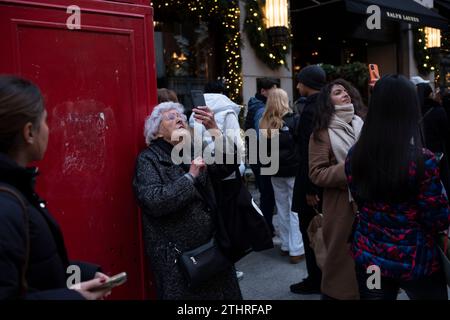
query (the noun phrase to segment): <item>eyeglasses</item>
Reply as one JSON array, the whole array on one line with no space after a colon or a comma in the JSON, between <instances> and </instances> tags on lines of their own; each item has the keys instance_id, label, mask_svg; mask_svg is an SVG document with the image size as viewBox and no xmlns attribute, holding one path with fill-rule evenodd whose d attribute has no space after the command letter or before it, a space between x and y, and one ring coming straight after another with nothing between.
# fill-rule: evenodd
<instances>
[{"instance_id":1,"label":"eyeglasses","mask_svg":"<svg viewBox=\"0 0 450 320\"><path fill-rule=\"evenodd\" d=\"M164 114L163 116L165 120L169 121L173 121L177 118L179 118L186 122L187 120L187 119L186 115L175 112L177 113L172 113Z\"/></svg>"}]
</instances>

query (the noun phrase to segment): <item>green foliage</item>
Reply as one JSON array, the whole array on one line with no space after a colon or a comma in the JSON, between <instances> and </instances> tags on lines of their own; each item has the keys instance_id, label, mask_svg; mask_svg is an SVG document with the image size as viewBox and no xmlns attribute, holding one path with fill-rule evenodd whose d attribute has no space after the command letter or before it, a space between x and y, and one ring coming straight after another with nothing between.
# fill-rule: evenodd
<instances>
[{"instance_id":1,"label":"green foliage","mask_svg":"<svg viewBox=\"0 0 450 320\"><path fill-rule=\"evenodd\" d=\"M241 91L242 86L240 46L239 4L238 0L153 0L153 8L158 11L164 12L168 16L172 15L180 17L184 19L197 19L201 21L210 21L215 18L219 22L219 33L224 40L224 45L223 49L225 61L221 77L226 78L226 86L230 94L230 98L238 103L242 100Z\"/></svg>"},{"instance_id":2,"label":"green foliage","mask_svg":"<svg viewBox=\"0 0 450 320\"><path fill-rule=\"evenodd\" d=\"M367 88L369 76L368 66L366 64L359 62L355 62L353 63L344 65L340 67L340 71L341 77L347 80L352 82L358 89L362 87Z\"/></svg>"},{"instance_id":3,"label":"green foliage","mask_svg":"<svg viewBox=\"0 0 450 320\"><path fill-rule=\"evenodd\" d=\"M367 104L368 100L368 82L370 77L367 64L359 62L355 62L353 63L337 66L329 64L325 64L321 65L327 75L327 80L332 81L336 79L341 78L349 82L358 89L362 97L365 104Z\"/></svg>"},{"instance_id":4,"label":"green foliage","mask_svg":"<svg viewBox=\"0 0 450 320\"><path fill-rule=\"evenodd\" d=\"M363 87L365 91L368 85L369 75L368 68L366 64L359 62L355 62L353 63L347 64L339 66L335 66L330 64L325 64L321 65L327 74L328 81L331 81L336 79L341 78L350 82L359 89Z\"/></svg>"},{"instance_id":5,"label":"green foliage","mask_svg":"<svg viewBox=\"0 0 450 320\"><path fill-rule=\"evenodd\" d=\"M246 32L249 42L258 58L271 69L274 70L282 66L288 67L286 57L290 47L290 35L289 40L284 46L270 46L267 31L264 21L264 15L261 8L264 8L265 1L257 0L246 0L245 11L244 31Z\"/></svg>"}]
</instances>

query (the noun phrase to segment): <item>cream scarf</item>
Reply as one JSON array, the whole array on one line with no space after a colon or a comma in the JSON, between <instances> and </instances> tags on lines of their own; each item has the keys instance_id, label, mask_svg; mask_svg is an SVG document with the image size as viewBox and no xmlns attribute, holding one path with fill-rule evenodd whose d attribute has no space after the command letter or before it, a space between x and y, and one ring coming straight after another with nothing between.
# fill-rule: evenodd
<instances>
[{"instance_id":1,"label":"cream scarf","mask_svg":"<svg viewBox=\"0 0 450 320\"><path fill-rule=\"evenodd\" d=\"M349 150L356 142L359 137L363 125L363 121L361 118L354 114L354 109L353 104L347 104L345 105L339 105L335 106L335 114L332 116L328 130L331 142L332 149L338 163L344 162Z\"/></svg>"}]
</instances>

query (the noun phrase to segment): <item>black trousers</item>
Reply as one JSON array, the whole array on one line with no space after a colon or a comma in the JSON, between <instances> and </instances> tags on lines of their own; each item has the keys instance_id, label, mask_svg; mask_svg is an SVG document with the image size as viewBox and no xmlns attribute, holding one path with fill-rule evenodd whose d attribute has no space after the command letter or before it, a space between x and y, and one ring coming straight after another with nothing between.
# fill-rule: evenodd
<instances>
[{"instance_id":1,"label":"black trousers","mask_svg":"<svg viewBox=\"0 0 450 320\"><path fill-rule=\"evenodd\" d=\"M265 175L260 174L260 165L250 165L251 168L255 176L257 187L260 193L260 208L273 235L274 233L274 227L272 222L275 205L275 201L273 187L271 181L271 176Z\"/></svg>"},{"instance_id":2,"label":"black trousers","mask_svg":"<svg viewBox=\"0 0 450 320\"><path fill-rule=\"evenodd\" d=\"M308 274L308 282L311 282L313 286L316 286L320 288L322 274L320 269L317 265L315 256L314 252L311 248L309 238L307 232L308 227L311 221L316 214L312 207L304 206L298 214L299 218L300 232L301 230L304 245L305 253L305 257Z\"/></svg>"}]
</instances>

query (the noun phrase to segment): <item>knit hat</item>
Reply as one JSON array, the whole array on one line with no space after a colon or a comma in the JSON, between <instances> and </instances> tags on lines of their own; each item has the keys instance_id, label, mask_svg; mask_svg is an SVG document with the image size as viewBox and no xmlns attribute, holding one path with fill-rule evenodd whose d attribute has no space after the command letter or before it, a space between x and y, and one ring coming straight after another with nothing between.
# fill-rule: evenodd
<instances>
[{"instance_id":1,"label":"knit hat","mask_svg":"<svg viewBox=\"0 0 450 320\"><path fill-rule=\"evenodd\" d=\"M324 70L320 66L316 65L310 65L300 70L297 76L298 83L299 82L312 89L319 90L326 84L326 74Z\"/></svg>"}]
</instances>

